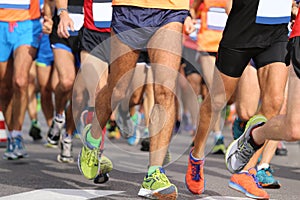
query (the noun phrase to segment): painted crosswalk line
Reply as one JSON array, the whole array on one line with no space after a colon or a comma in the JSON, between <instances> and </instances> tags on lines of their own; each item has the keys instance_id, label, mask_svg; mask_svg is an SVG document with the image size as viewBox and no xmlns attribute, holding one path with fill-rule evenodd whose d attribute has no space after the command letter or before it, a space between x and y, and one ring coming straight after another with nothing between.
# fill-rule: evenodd
<instances>
[{"instance_id":1,"label":"painted crosswalk line","mask_svg":"<svg viewBox=\"0 0 300 200\"><path fill-rule=\"evenodd\" d=\"M124 191L103 190L90 190L70 189L39 189L41 190L37 190L21 193L8 196L0 197L0 200L17 200L21 199L40 200L51 200L55 199L70 200L85 200L102 197L112 195L123 193Z\"/></svg>"}]
</instances>

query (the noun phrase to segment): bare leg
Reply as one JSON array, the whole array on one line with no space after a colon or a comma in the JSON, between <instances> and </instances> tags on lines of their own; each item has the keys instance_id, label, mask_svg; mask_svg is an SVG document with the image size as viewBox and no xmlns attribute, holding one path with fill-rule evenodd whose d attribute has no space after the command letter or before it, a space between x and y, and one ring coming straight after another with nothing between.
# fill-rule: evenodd
<instances>
[{"instance_id":1,"label":"bare leg","mask_svg":"<svg viewBox=\"0 0 300 200\"><path fill-rule=\"evenodd\" d=\"M36 49L32 47L25 45L23 45L16 49L14 53L14 62L13 85L14 89L13 102L13 109L12 107L13 115L13 129L16 130L20 131L22 130L22 126L24 121L25 113L27 106L28 98L27 94L28 80L30 68L36 53Z\"/></svg>"}]
</instances>

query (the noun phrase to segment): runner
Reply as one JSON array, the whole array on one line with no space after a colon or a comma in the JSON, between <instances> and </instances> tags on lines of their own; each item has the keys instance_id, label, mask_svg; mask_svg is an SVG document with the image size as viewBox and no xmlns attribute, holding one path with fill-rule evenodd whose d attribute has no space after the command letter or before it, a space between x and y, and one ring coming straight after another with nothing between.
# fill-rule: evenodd
<instances>
[{"instance_id":1,"label":"runner","mask_svg":"<svg viewBox=\"0 0 300 200\"><path fill-rule=\"evenodd\" d=\"M188 14L189 1L169 1L165 2L157 1L129 1L115 0L113 3L112 34L113 39L111 43L112 55L112 59L108 79L108 83L98 94L96 100L96 110L98 121L103 128L115 107L111 107L111 97L113 90L122 76L135 67L139 54L140 50L153 46L147 49L151 63L159 64L168 67L168 72L179 70L181 49L181 34L184 21ZM169 116L166 120L166 124L162 131L151 137L150 146L150 165L148 174L145 178L138 195L150 198L167 199L176 199L177 195L177 189L175 185L170 183L163 170L162 165L167 149L174 124L175 113L174 94L169 90L160 86L154 85L155 103L159 104L165 108ZM94 120L92 125L87 125L82 135L86 135L87 143L83 148L79 156L79 166L84 175L88 178L93 178L97 175L98 167L99 146L102 140L101 133L101 129L97 124L97 120ZM155 28L150 29L147 35L143 32L136 31L135 35L129 34L127 35L125 31L134 30L134 28L144 28L150 25ZM175 88L177 73L168 74L168 82L172 88ZM152 111L151 116L159 120L160 117L158 111ZM163 48L170 48L169 51L157 49L157 44L162 45ZM157 79L163 75L158 71L153 73ZM122 87L127 88L128 83L122 82ZM93 166L88 162L91 160L95 160ZM150 125L150 135L151 129L153 121ZM133 38L139 40L134 42ZM172 36L168 30L172 32ZM172 43L172 47L168 46ZM143 24L138 23L143 21Z\"/></svg>"},{"instance_id":2,"label":"runner","mask_svg":"<svg viewBox=\"0 0 300 200\"><path fill-rule=\"evenodd\" d=\"M40 8L40 1L36 0L22 2L1 1L0 6L0 47L0 80L1 104L5 117L9 132L8 138L7 149L3 156L4 159L16 159L26 157L28 156L24 146L22 134L22 128L28 101L27 92L29 72L32 63L36 55L36 50L39 45L42 29L42 27L39 19L41 15ZM45 12L43 31L46 32L51 30L52 21Z\"/></svg>"},{"instance_id":3,"label":"runner","mask_svg":"<svg viewBox=\"0 0 300 200\"><path fill-rule=\"evenodd\" d=\"M189 190L195 194L202 194L205 189L204 184L204 173L203 173L205 157L204 153L206 141L210 130L220 112L234 92L241 76L241 75L252 57L258 68L258 71L266 81L261 85L262 93L266 95L262 97L262 101L268 105L272 102L272 107L264 107L270 109L269 113L278 111L282 103L287 74L287 70L284 64L285 48L288 33L287 24L289 23L292 3L278 2L270 4L264 0L251 0L239 1L233 0L232 8L230 12L219 48L216 64L218 70L215 70L214 81L209 95L202 104L200 110L200 118L198 131L194 141L195 145L189 156L188 167L186 174L186 184ZM235 188L254 198L269 198L269 195L261 189L256 187L255 194L249 194L249 191L237 187ZM251 184L255 170L251 170L244 174L244 180L248 180ZM276 11L276 16L270 15L269 10ZM282 73L277 73L279 69ZM273 63L273 65L268 64Z\"/></svg>"},{"instance_id":4,"label":"runner","mask_svg":"<svg viewBox=\"0 0 300 200\"><path fill-rule=\"evenodd\" d=\"M290 73L287 106L287 111L286 115L279 115L268 121L264 116L258 115L252 117L247 124L244 133L235 141L229 146L227 155L226 156L226 160L227 168L232 172L238 172L244 167L252 156L267 139L275 140L296 141L300 140L299 123L299 115L298 111L300 104L299 98L298 97L300 93L300 73L299 54L298 54L300 45L299 41L300 31L300 20L299 9L292 32L290 36L289 49L289 56L287 57L287 61L292 60L293 69Z\"/></svg>"}]
</instances>

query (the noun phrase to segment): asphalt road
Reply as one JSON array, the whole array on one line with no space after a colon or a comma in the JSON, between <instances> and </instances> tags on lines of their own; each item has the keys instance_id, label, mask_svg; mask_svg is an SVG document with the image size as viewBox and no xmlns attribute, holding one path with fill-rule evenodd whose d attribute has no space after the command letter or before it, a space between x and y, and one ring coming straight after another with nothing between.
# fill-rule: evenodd
<instances>
[{"instance_id":1,"label":"asphalt road","mask_svg":"<svg viewBox=\"0 0 300 200\"><path fill-rule=\"evenodd\" d=\"M142 199L137 196L140 185L146 172L148 156L147 153L139 151L140 146L128 146L125 140L111 141L107 141L105 154L113 159L114 169L110 174L110 181L102 185L95 185L93 181L87 180L80 174L76 162L72 164L64 164L56 162L56 157L60 149L50 149L43 146L44 141L33 142L28 134L30 124L27 116L24 128L24 135L26 147L30 155L29 158L13 161L8 161L0 159L0 200L33 199L62 199L66 200L83 199ZM165 169L170 180L178 187L179 195L178 199L247 199L244 195L229 188L228 184L231 174L226 170L224 162L224 156L220 155L208 155L206 159L205 168L206 190L203 195L197 196L191 194L186 188L184 182L184 175L186 170L188 146L191 138L186 134L175 135L170 150L172 157L172 162ZM275 171L274 176L279 179L282 185L281 189L267 189L272 199L277 199L298 200L300 197L300 145L297 143L290 143L286 145L288 149L288 156L275 156L272 161L272 166ZM81 141L75 138L73 151L76 159L81 146ZM231 139L229 128L227 127L224 132L225 136L225 143L228 145ZM44 136L47 130L46 125L40 112L39 117L41 122ZM5 149L0 147L0 151L1 157Z\"/></svg>"}]
</instances>

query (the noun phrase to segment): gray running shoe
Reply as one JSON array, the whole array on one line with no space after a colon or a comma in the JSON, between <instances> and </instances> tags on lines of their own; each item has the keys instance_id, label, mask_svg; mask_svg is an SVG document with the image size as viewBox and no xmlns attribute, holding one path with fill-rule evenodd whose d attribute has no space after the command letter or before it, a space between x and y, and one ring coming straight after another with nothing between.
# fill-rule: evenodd
<instances>
[{"instance_id":1,"label":"gray running shoe","mask_svg":"<svg viewBox=\"0 0 300 200\"><path fill-rule=\"evenodd\" d=\"M239 138L231 143L228 148L226 152L225 161L227 168L231 173L237 173L241 171L256 151L257 149L254 148L249 142L250 138L250 134L253 129L264 124L267 120L264 116L260 115L255 115L248 121L244 132Z\"/></svg>"},{"instance_id":2,"label":"gray running shoe","mask_svg":"<svg viewBox=\"0 0 300 200\"><path fill-rule=\"evenodd\" d=\"M132 120L129 112L122 111L121 106L122 105L119 105L117 110L116 117L117 126L119 127L120 131L121 134L123 138L129 138L129 137L134 135L134 122Z\"/></svg>"},{"instance_id":3,"label":"gray running shoe","mask_svg":"<svg viewBox=\"0 0 300 200\"><path fill-rule=\"evenodd\" d=\"M48 147L57 148L59 143L60 136L63 128L64 128L65 124L65 119L59 119L56 117L55 117L52 122L52 124L47 134L47 138L46 136L47 141L46 146Z\"/></svg>"}]
</instances>

